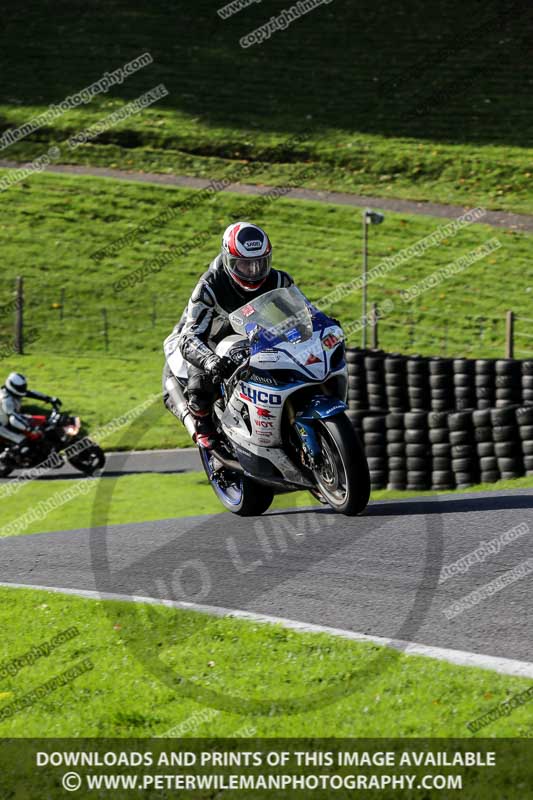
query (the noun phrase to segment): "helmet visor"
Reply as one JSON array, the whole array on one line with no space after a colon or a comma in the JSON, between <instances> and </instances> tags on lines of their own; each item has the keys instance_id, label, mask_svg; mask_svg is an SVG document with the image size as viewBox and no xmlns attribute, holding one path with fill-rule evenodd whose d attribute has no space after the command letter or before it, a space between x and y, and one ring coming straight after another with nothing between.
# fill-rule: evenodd
<instances>
[{"instance_id":1,"label":"helmet visor","mask_svg":"<svg viewBox=\"0 0 533 800\"><path fill-rule=\"evenodd\" d=\"M245 281L253 283L258 282L268 276L271 268L272 258L272 253L256 258L241 258L227 255L227 263L230 270L233 274Z\"/></svg>"}]
</instances>

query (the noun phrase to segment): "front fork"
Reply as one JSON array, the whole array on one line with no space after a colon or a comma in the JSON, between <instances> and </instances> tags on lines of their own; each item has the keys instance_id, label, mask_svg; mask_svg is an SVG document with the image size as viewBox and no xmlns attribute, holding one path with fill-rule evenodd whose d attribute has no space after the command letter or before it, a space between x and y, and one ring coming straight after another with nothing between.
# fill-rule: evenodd
<instances>
[{"instance_id":1,"label":"front fork","mask_svg":"<svg viewBox=\"0 0 533 800\"><path fill-rule=\"evenodd\" d=\"M323 456L320 444L312 421L333 417L347 410L347 405L337 398L317 394L309 403L307 407L296 413L290 399L286 400L289 411L289 419L300 441L304 463L312 469L319 467L323 461Z\"/></svg>"},{"instance_id":2,"label":"front fork","mask_svg":"<svg viewBox=\"0 0 533 800\"><path fill-rule=\"evenodd\" d=\"M309 421L298 419L295 412L294 407L289 397L286 402L286 406L288 413L288 419L297 436L301 446L302 461L305 466L310 469L315 469L319 466L321 459L321 449L314 429L312 425Z\"/></svg>"}]
</instances>

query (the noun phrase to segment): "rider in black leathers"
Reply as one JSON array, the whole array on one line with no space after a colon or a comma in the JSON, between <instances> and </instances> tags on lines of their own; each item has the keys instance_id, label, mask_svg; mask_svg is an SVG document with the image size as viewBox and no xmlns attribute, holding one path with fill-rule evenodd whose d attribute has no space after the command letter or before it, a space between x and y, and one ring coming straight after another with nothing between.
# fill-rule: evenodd
<instances>
[{"instance_id":1,"label":"rider in black leathers","mask_svg":"<svg viewBox=\"0 0 533 800\"><path fill-rule=\"evenodd\" d=\"M196 424L196 443L205 448L213 445L214 429L211 412L213 403L217 395L217 386L225 376L225 363L214 353L215 345L233 331L228 319L231 313L257 297L276 288L289 287L294 282L288 274L271 268L272 246L266 233L259 227L250 223L242 222L230 225L224 233L221 252L200 279L180 320L164 344L165 355L168 360L178 349L187 363L187 391L188 405ZM172 412L176 412L166 393L164 397L165 404ZM167 375L170 368L167 363L166 367Z\"/></svg>"}]
</instances>

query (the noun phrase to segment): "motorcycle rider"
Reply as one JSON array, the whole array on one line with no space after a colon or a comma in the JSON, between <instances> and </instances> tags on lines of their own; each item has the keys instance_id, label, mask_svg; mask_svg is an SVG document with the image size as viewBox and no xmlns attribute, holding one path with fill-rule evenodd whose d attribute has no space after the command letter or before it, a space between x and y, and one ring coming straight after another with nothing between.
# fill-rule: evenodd
<instances>
[{"instance_id":1,"label":"motorcycle rider","mask_svg":"<svg viewBox=\"0 0 533 800\"><path fill-rule=\"evenodd\" d=\"M227 365L214 351L217 343L233 332L229 319L231 313L264 293L294 284L288 273L272 269L272 245L266 232L256 225L241 221L230 225L223 234L221 252L212 262L197 284L179 322L164 343L166 362L163 383L167 374L179 372L176 364L185 361L187 370L187 396L189 409L195 421L196 432L195 441L201 447L208 448L214 445L215 428L212 417L212 407L217 395L217 385L226 377ZM178 416L169 395L164 392L164 404L171 412ZM181 355L182 359L175 359L175 355Z\"/></svg>"},{"instance_id":2,"label":"motorcycle rider","mask_svg":"<svg viewBox=\"0 0 533 800\"><path fill-rule=\"evenodd\" d=\"M60 404L58 399L33 390L29 390L25 376L16 372L11 372L0 390L0 437L12 443L10 447L0 454L0 459L4 461L31 441L36 441L42 438L43 432L31 424L31 418L21 413L22 398L29 398L53 404Z\"/></svg>"}]
</instances>

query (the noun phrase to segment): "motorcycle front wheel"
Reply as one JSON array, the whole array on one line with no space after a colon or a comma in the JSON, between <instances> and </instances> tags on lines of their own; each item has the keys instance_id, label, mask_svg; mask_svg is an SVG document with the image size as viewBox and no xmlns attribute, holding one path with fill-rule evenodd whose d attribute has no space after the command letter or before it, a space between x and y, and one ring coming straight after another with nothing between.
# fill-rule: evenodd
<instances>
[{"instance_id":1,"label":"motorcycle front wheel","mask_svg":"<svg viewBox=\"0 0 533 800\"><path fill-rule=\"evenodd\" d=\"M344 515L353 516L362 513L368 504L371 489L369 469L359 437L345 414L316 421L316 433L321 449L322 457L320 466L313 470L318 490L333 510Z\"/></svg>"},{"instance_id":2,"label":"motorcycle front wheel","mask_svg":"<svg viewBox=\"0 0 533 800\"><path fill-rule=\"evenodd\" d=\"M204 448L199 448L203 466L212 488L220 501L227 510L237 515L245 517L262 515L269 508L273 500L274 494L270 488L260 484L245 476L225 468L215 471L212 464L213 456Z\"/></svg>"},{"instance_id":3,"label":"motorcycle front wheel","mask_svg":"<svg viewBox=\"0 0 533 800\"><path fill-rule=\"evenodd\" d=\"M14 462L9 459L2 459L0 462L0 478L7 478L15 468Z\"/></svg>"},{"instance_id":4,"label":"motorcycle front wheel","mask_svg":"<svg viewBox=\"0 0 533 800\"><path fill-rule=\"evenodd\" d=\"M106 461L104 452L98 445L92 444L79 453L69 459L69 462L74 468L87 475L92 475L104 466Z\"/></svg>"}]
</instances>

